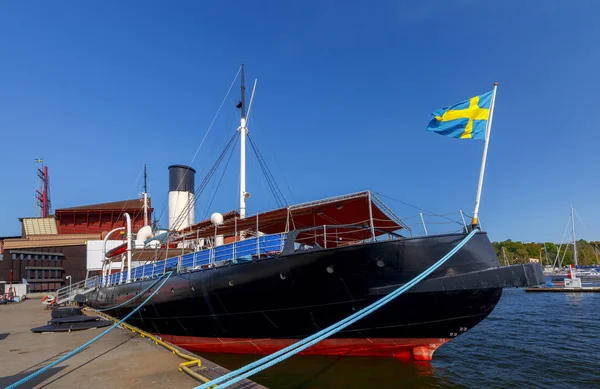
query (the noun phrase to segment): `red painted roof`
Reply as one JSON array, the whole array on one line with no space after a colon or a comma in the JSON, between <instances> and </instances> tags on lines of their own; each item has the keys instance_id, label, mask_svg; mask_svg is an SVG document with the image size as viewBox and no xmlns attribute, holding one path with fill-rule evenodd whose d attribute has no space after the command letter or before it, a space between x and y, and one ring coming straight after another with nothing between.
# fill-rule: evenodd
<instances>
[{"instance_id":1,"label":"red painted roof","mask_svg":"<svg viewBox=\"0 0 600 389\"><path fill-rule=\"evenodd\" d=\"M270 234L325 225L341 225L366 226L370 224L371 216L375 229L375 236L405 228L404 224L378 199L368 191L355 193L281 208L255 215L249 215L244 219L239 219L237 212L233 211L224 215L224 224L218 227L218 233L227 236L233 235L235 231L250 230L256 230L256 226L263 233ZM190 238L199 237L212 237L215 233L214 227L209 220L205 220L181 231L181 235L186 235ZM361 240L370 237L370 231L355 228L345 233L347 239ZM299 242L307 234L313 233L299 234Z\"/></svg>"},{"instance_id":2,"label":"red painted roof","mask_svg":"<svg viewBox=\"0 0 600 389\"><path fill-rule=\"evenodd\" d=\"M113 211L134 210L139 210L143 209L143 200L139 199L129 199L131 200L126 200L104 203L80 206L65 208L58 209L55 211L57 214L62 212L102 210ZM151 210L151 199L148 199L149 210Z\"/></svg>"}]
</instances>

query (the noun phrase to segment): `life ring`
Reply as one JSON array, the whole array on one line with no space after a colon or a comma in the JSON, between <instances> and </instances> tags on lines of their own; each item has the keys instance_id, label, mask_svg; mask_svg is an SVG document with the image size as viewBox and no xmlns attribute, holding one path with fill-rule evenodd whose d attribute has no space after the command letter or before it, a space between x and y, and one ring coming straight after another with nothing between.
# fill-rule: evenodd
<instances>
[{"instance_id":1,"label":"life ring","mask_svg":"<svg viewBox=\"0 0 600 389\"><path fill-rule=\"evenodd\" d=\"M54 304L56 299L55 296L51 295L47 295L42 298L42 304L46 305L50 305Z\"/></svg>"}]
</instances>

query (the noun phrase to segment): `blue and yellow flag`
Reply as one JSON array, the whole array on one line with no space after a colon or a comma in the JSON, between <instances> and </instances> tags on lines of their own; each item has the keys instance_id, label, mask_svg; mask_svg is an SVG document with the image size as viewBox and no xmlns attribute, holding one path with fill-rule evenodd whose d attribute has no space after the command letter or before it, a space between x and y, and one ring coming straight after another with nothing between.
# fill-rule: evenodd
<instances>
[{"instance_id":1,"label":"blue and yellow flag","mask_svg":"<svg viewBox=\"0 0 600 389\"><path fill-rule=\"evenodd\" d=\"M490 107L493 91L486 93L461 102L451 106L439 109L432 113L433 118L428 125L427 130L446 136L454 138L467 139L485 139L487 121L489 117Z\"/></svg>"}]
</instances>

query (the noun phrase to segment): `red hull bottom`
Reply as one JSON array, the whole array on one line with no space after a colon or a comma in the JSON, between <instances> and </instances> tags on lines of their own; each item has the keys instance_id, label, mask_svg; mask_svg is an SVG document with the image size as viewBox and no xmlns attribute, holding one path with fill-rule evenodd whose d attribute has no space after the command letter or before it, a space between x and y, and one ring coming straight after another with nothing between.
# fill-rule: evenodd
<instances>
[{"instance_id":1,"label":"red hull bottom","mask_svg":"<svg viewBox=\"0 0 600 389\"><path fill-rule=\"evenodd\" d=\"M450 339L442 338L379 338L373 339L343 338L341 339L326 339L303 351L299 355L335 355L358 356L377 356L392 357L408 361L431 361L434 351ZM243 354L271 354L298 341L297 339L253 339L219 338L161 335L164 340L177 345L185 349L196 352L209 352Z\"/></svg>"}]
</instances>

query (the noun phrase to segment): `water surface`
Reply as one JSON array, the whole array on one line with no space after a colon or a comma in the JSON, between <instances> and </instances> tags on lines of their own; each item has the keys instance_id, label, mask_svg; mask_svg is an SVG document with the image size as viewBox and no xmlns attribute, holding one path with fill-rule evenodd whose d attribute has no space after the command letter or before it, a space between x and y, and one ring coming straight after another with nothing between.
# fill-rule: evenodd
<instances>
[{"instance_id":1,"label":"water surface","mask_svg":"<svg viewBox=\"0 0 600 389\"><path fill-rule=\"evenodd\" d=\"M507 289L491 315L476 327L442 346L434 355L432 363L406 363L390 358L315 356L296 356L251 378L272 389L282 389L431 388L600 388L600 293L565 294L561 293L527 293L521 289ZM242 366L259 358L259 356L215 354L204 354L207 358L231 369Z\"/></svg>"}]
</instances>

